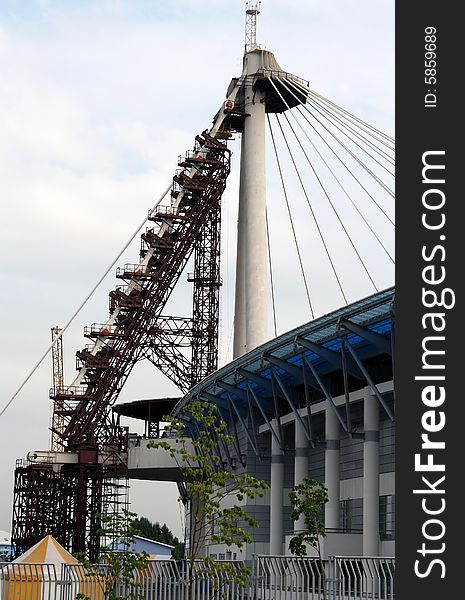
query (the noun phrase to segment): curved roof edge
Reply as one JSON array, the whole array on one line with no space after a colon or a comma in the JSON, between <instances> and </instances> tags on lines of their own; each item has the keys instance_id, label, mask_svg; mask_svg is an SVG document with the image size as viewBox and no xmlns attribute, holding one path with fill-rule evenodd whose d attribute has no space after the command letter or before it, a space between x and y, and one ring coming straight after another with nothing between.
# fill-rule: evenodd
<instances>
[{"instance_id":1,"label":"curved roof edge","mask_svg":"<svg viewBox=\"0 0 465 600\"><path fill-rule=\"evenodd\" d=\"M353 331L346 336L347 343L353 346L361 346L364 353L374 355L383 353L373 341L360 336L361 328L374 334L371 338L376 338L381 344L390 345L390 338L392 318L392 306L395 294L395 287L390 287L324 315L289 331L267 342L218 369L189 391L176 406L173 413L178 415L184 405L200 395L212 400L226 396L237 391L236 398L239 399L245 389L240 385L247 381L247 374L257 373L260 369L263 382L268 375L263 369L265 359L271 355L274 365L270 370L277 369L286 376L299 364L292 359L303 352L295 350L299 339L309 343L310 347L317 345L326 350L340 351L341 343L337 328L339 322L347 321L360 329L358 334ZM317 370L324 368L325 362L320 354L313 353L307 349L307 360L311 360ZM260 394L260 384L252 380L252 383ZM284 361L288 361L289 371L284 364Z\"/></svg>"}]
</instances>

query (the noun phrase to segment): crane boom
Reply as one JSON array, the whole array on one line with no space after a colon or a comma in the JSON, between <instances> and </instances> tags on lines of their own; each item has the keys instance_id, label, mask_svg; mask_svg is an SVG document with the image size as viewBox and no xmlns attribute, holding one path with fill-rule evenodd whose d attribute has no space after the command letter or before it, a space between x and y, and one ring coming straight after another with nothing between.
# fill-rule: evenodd
<instances>
[{"instance_id":1,"label":"crane boom","mask_svg":"<svg viewBox=\"0 0 465 600\"><path fill-rule=\"evenodd\" d=\"M57 390L63 388L64 378L63 351L62 335L60 335L62 330L59 326L51 327L51 332L52 346L51 350L52 360L52 387ZM52 402L51 437L51 451L59 451L63 449L62 439L65 423L64 418L62 413L63 409L63 399L57 396Z\"/></svg>"}]
</instances>

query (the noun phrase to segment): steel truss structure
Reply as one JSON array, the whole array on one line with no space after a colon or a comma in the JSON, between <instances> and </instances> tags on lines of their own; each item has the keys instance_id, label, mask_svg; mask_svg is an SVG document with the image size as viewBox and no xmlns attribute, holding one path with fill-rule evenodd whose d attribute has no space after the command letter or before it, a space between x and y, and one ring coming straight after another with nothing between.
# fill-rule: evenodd
<instances>
[{"instance_id":1,"label":"steel truss structure","mask_svg":"<svg viewBox=\"0 0 465 600\"><path fill-rule=\"evenodd\" d=\"M53 387L59 387L63 385L64 381L63 350L63 346L61 334L62 330L58 327L52 327L51 332L53 345L52 348L52 375ZM64 422L62 415L60 413L63 407L59 401L58 401L53 404L52 425L51 448L56 451L60 449L60 441L58 432L63 432Z\"/></svg>"},{"instance_id":2,"label":"steel truss structure","mask_svg":"<svg viewBox=\"0 0 465 600\"><path fill-rule=\"evenodd\" d=\"M221 199L230 169L230 153L225 144L205 131L196 137L194 148L179 160L179 167L173 179L170 206L158 206L148 214L152 224L141 236L141 261L137 264L127 264L117 270L117 276L125 283L109 293L110 319L104 324L95 323L84 329L84 335L92 342L76 353L78 375L71 386L56 385L49 391L54 404L54 423L60 420L60 429L52 427L52 434L66 459L60 458L55 464L23 462L17 465L15 474L12 543L18 556L48 533L52 533L69 551L84 551L91 560L97 560L100 548L101 516L115 514L125 501L126 482L118 477L127 460L127 432L113 415L112 408L135 363L147 357L184 392L216 369L217 359L220 275L220 233ZM193 284L193 314L190 318L165 316L162 312L189 259L194 254L194 272L187 277Z\"/></svg>"}]
</instances>

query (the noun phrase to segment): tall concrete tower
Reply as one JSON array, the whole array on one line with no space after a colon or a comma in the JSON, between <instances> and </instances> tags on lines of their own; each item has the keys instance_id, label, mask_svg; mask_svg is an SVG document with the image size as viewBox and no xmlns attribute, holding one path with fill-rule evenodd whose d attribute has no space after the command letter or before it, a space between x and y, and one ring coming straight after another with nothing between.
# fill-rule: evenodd
<instances>
[{"instance_id":1,"label":"tall concrete tower","mask_svg":"<svg viewBox=\"0 0 465 600\"><path fill-rule=\"evenodd\" d=\"M242 133L241 144L240 179L235 300L234 338L234 359L268 340L268 310L269 278L266 221L265 119L266 113L280 113L300 103L279 81L298 78L282 70L272 53L256 43L256 22L261 2L246 2L246 38L241 85L229 121L232 128ZM296 92L297 97L304 102L306 94ZM239 80L233 79L228 92Z\"/></svg>"}]
</instances>

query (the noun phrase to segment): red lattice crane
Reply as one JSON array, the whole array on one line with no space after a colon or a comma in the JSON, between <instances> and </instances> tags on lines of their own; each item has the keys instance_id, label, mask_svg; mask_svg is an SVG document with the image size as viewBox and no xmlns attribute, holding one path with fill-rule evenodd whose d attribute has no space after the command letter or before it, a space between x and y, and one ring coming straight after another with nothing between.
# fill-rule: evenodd
<instances>
[{"instance_id":1,"label":"red lattice crane","mask_svg":"<svg viewBox=\"0 0 465 600\"><path fill-rule=\"evenodd\" d=\"M219 111L213 129L196 137L194 148L179 160L179 168L173 179L170 205L157 207L149 213L150 226L141 236L141 258L138 264L127 264L117 270L117 277L124 282L109 293L110 317L104 324L95 323L85 328L84 335L90 342L76 354L78 374L70 386L56 380L49 394L55 404L52 431L55 452L18 462L15 472L12 541L18 556L50 531L70 551L85 551L91 560L97 560L100 548L100 516L115 513L125 494L125 483L119 476L127 461L127 431L113 418L112 407L137 361L147 357L185 392L217 367L220 272L220 231L221 199L230 169L230 152L223 141L215 137L226 112ZM194 271L187 277L193 284L193 312L190 318L162 315L164 308L189 259L194 254ZM190 346L190 361L180 350Z\"/></svg>"}]
</instances>

